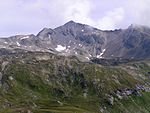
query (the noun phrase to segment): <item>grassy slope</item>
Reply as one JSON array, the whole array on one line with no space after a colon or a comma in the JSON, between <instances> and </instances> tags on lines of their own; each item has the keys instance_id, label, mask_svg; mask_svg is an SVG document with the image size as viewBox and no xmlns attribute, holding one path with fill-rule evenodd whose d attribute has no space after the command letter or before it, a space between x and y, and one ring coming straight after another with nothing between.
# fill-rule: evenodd
<instances>
[{"instance_id":1,"label":"grassy slope","mask_svg":"<svg viewBox=\"0 0 150 113\"><path fill-rule=\"evenodd\" d=\"M10 63L5 68L3 72L3 83L8 84L8 89L6 84L4 89L2 86L0 93L0 113L16 113L21 111L25 113L29 110L35 113L98 113L100 107L106 107L105 113L150 113L150 93L143 93L142 97L131 96L127 99L119 100L115 100L115 104L112 106L108 104L106 100L107 98L106 94L109 94L118 89L129 88L134 88L136 84L143 84L143 80L138 80L119 67L105 67L98 65L86 63L80 63L77 59L73 58L66 58L59 56L55 56L51 54L33 54L29 53L22 56L22 57L10 59L9 57L4 60L9 60ZM148 76L143 73L148 71L149 65L138 67L140 74L141 72L144 76ZM49 59L44 60L45 55ZM87 94L86 98L84 95L85 91ZM145 79L148 81L150 79Z\"/></svg>"}]
</instances>

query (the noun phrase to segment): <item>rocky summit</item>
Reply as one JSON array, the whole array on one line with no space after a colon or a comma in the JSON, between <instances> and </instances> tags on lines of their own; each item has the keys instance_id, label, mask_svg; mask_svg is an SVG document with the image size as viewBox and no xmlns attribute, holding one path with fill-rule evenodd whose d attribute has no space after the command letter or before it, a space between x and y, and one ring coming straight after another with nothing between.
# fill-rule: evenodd
<instances>
[{"instance_id":1,"label":"rocky summit","mask_svg":"<svg viewBox=\"0 0 150 113\"><path fill-rule=\"evenodd\" d=\"M150 28L139 25L132 25L125 29L120 29L109 31L103 31L88 25L77 23L73 21L69 21L68 23L54 29L49 28L45 28L36 35L20 35L2 38L0 38L0 113L150 113L150 40Z\"/></svg>"},{"instance_id":2,"label":"rocky summit","mask_svg":"<svg viewBox=\"0 0 150 113\"><path fill-rule=\"evenodd\" d=\"M0 38L0 50L1 50L0 54L4 54L2 49L10 50L19 49L29 51L43 51L68 56L73 55L83 60L88 60L92 58L97 58L102 59L100 58L109 59L117 58L138 59L146 59L150 58L150 28L144 26L136 25L132 25L130 26L126 29L122 29L107 31L103 31L90 26L74 22L75 21L70 21L62 26L61 26L54 29L49 28L45 28L39 32L36 36L32 34L30 35L25 35L13 36L5 38Z\"/></svg>"}]
</instances>

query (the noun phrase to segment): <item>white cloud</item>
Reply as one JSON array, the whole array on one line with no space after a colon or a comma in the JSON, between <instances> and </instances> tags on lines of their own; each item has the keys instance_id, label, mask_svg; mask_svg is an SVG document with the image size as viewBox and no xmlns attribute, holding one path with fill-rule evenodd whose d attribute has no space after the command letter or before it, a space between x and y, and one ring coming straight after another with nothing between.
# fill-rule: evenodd
<instances>
[{"instance_id":1,"label":"white cloud","mask_svg":"<svg viewBox=\"0 0 150 113\"><path fill-rule=\"evenodd\" d=\"M74 20L74 21L86 24L103 29L113 29L122 27L126 27L130 24L134 23L138 24L142 24L150 26L150 10L149 8L150 0L128 0L121 2L118 0L65 0L2 0L0 6L0 26L1 24L0 31L0 35L13 35L17 34L38 33L42 28L47 27L54 28L63 24L70 20ZM92 14L97 15L99 16L92 16Z\"/></svg>"},{"instance_id":2,"label":"white cloud","mask_svg":"<svg viewBox=\"0 0 150 113\"><path fill-rule=\"evenodd\" d=\"M72 20L83 23L91 25L92 23L93 25L93 22L91 18L90 19L90 15L92 7L92 2L89 0L82 0L82 3L81 0L77 0L73 2L67 7L65 14L64 12L64 17L66 21Z\"/></svg>"},{"instance_id":3,"label":"white cloud","mask_svg":"<svg viewBox=\"0 0 150 113\"><path fill-rule=\"evenodd\" d=\"M82 0L82 3L81 0L64 0L63 2L60 0L50 0L52 1L44 0L38 0L34 3L33 3L26 7L27 10L30 10L35 12L33 13L37 12L38 16L40 15L42 17L47 18L54 24L50 26L52 27L56 27L68 21L73 20L77 22L78 22L91 25L92 26L97 27L101 29L114 29L117 25L119 23L123 20L124 12L123 8L116 8L111 11L105 12L104 13L104 17L103 17L99 19L94 19L90 17L90 15L94 6L93 2L90 0ZM47 27L49 27L48 25ZM49 16L46 16L47 15Z\"/></svg>"},{"instance_id":4,"label":"white cloud","mask_svg":"<svg viewBox=\"0 0 150 113\"><path fill-rule=\"evenodd\" d=\"M117 26L119 24L123 21L124 17L124 9L122 8L117 8L113 10L106 13L106 15L98 20L98 22L97 27L103 30L108 30L115 29Z\"/></svg>"},{"instance_id":5,"label":"white cloud","mask_svg":"<svg viewBox=\"0 0 150 113\"><path fill-rule=\"evenodd\" d=\"M134 23L146 25L150 26L150 20L149 22L150 18L150 7L149 9L150 0L137 0L139 1L135 0L128 0L126 5L125 7L127 10L129 14L132 18L132 22Z\"/></svg>"}]
</instances>

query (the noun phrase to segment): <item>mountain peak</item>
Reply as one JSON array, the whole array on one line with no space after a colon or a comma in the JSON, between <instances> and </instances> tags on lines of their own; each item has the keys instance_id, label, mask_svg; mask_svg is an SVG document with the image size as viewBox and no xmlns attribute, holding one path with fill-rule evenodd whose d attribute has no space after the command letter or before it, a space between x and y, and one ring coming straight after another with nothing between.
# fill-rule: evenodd
<instances>
[{"instance_id":1,"label":"mountain peak","mask_svg":"<svg viewBox=\"0 0 150 113\"><path fill-rule=\"evenodd\" d=\"M72 20L71 20L69 21L64 25L69 25L72 24L70 25L75 24L77 23Z\"/></svg>"},{"instance_id":2,"label":"mountain peak","mask_svg":"<svg viewBox=\"0 0 150 113\"><path fill-rule=\"evenodd\" d=\"M148 33L149 35L150 31L150 28L148 26L135 24L131 24L128 28L130 30L135 30L139 32L141 32Z\"/></svg>"},{"instance_id":3,"label":"mountain peak","mask_svg":"<svg viewBox=\"0 0 150 113\"><path fill-rule=\"evenodd\" d=\"M132 29L141 28L143 26L136 24L132 24L127 28Z\"/></svg>"},{"instance_id":4,"label":"mountain peak","mask_svg":"<svg viewBox=\"0 0 150 113\"><path fill-rule=\"evenodd\" d=\"M71 21L68 22L64 24L64 26L69 27L73 27L77 25L78 23L75 22L71 20Z\"/></svg>"},{"instance_id":5,"label":"mountain peak","mask_svg":"<svg viewBox=\"0 0 150 113\"><path fill-rule=\"evenodd\" d=\"M127 28L135 29L139 29L146 28L150 28L144 25L132 24Z\"/></svg>"}]
</instances>

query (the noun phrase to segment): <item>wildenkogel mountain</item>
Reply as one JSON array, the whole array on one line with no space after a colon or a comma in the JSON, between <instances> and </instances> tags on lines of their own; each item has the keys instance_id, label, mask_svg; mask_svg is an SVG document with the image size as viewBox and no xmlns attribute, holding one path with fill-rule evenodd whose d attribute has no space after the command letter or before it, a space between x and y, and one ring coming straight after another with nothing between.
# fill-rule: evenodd
<instances>
[{"instance_id":1,"label":"wildenkogel mountain","mask_svg":"<svg viewBox=\"0 0 150 113\"><path fill-rule=\"evenodd\" d=\"M144 26L136 25L132 25L127 28L128 29L122 29L107 31L103 31L93 27L83 24L77 23L73 21L70 21L62 26L61 26L54 29L49 28L45 28L36 35L36 36L32 34L30 35L21 35L13 36L6 38L0 38L0 50L1 48L0 55L1 55L13 52L17 52L17 50L35 51L39 51L50 52L67 56L70 55L75 55L82 59L87 60L88 60L93 57L100 58L110 59L118 57L120 58L141 59L150 58L150 28Z\"/></svg>"},{"instance_id":2,"label":"wildenkogel mountain","mask_svg":"<svg viewBox=\"0 0 150 113\"><path fill-rule=\"evenodd\" d=\"M149 28L143 26L133 25L126 29L122 30L106 31L102 31L92 27L70 21L64 25L54 29L44 28L37 36L33 35L26 35L14 36L6 38L0 38L0 109L0 113L76 113L146 113L150 113L150 64L149 53L150 32ZM84 61L91 60L88 62L82 62ZM78 57L71 56L73 55Z\"/></svg>"}]
</instances>

